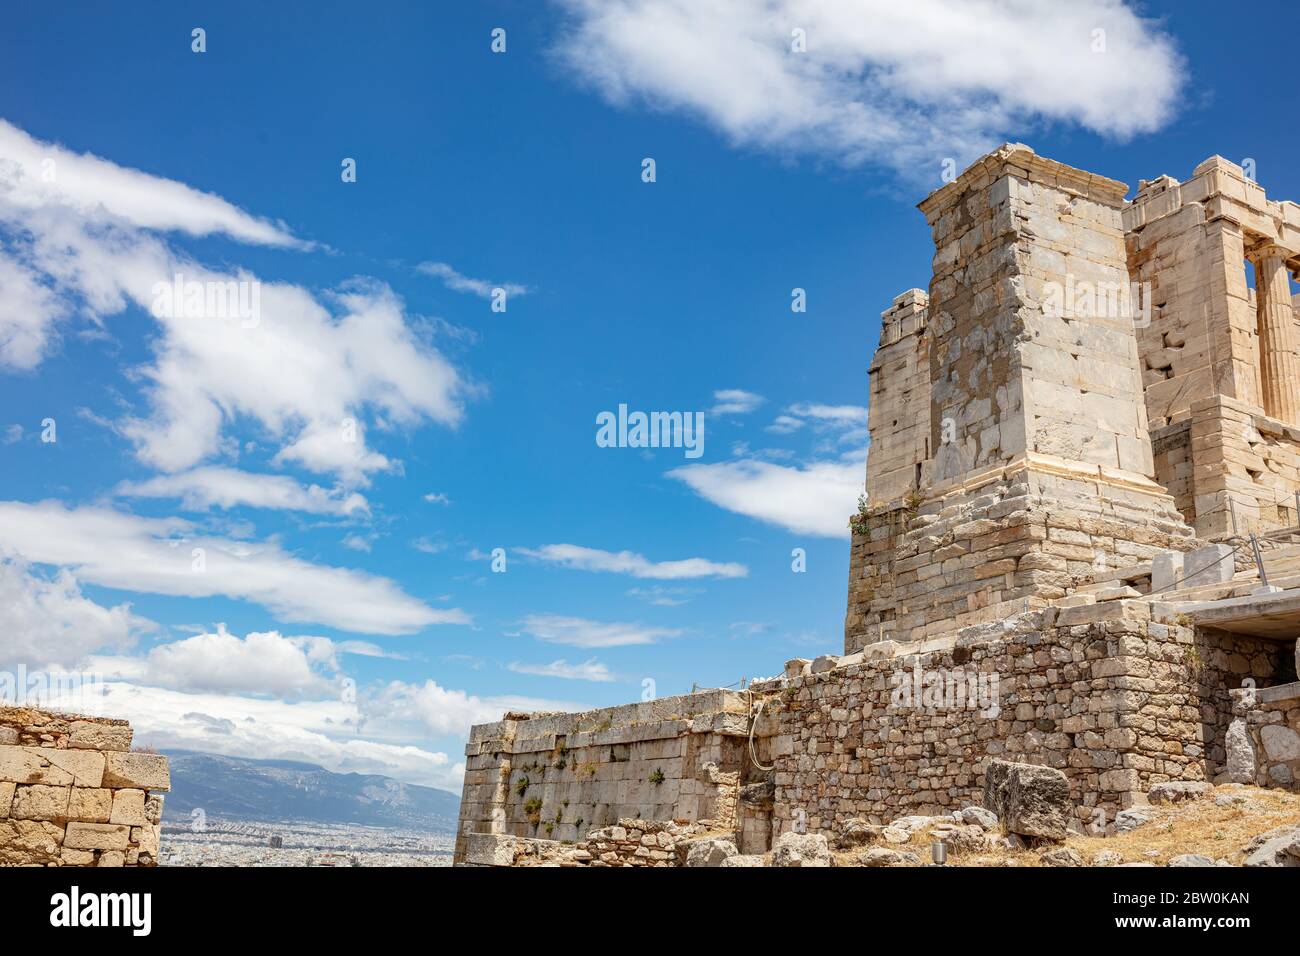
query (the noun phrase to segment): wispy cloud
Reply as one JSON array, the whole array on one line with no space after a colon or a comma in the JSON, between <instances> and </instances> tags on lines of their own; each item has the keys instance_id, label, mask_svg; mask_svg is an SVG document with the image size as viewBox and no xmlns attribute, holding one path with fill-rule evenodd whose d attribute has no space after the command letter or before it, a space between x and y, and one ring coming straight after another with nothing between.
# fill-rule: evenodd
<instances>
[{"instance_id":1,"label":"wispy cloud","mask_svg":"<svg viewBox=\"0 0 1300 956\"><path fill-rule=\"evenodd\" d=\"M732 578L744 577L749 573L745 565L733 562L720 563L696 557L670 561L651 561L639 554L630 551L612 552L569 544L550 544L535 549L517 548L518 553L539 560L578 570L627 574L637 578L668 580L709 577Z\"/></svg>"},{"instance_id":2,"label":"wispy cloud","mask_svg":"<svg viewBox=\"0 0 1300 956\"><path fill-rule=\"evenodd\" d=\"M598 662L594 658L578 664L570 664L562 659L546 664L526 664L512 661L508 666L509 670L517 673L554 678L598 682L610 682L616 679L605 664Z\"/></svg>"},{"instance_id":3,"label":"wispy cloud","mask_svg":"<svg viewBox=\"0 0 1300 956\"><path fill-rule=\"evenodd\" d=\"M645 626L637 623L609 623L551 614L535 614L527 617L519 624L522 633L546 642L584 648L602 648L620 646L651 644L662 638L674 637L680 634L680 630Z\"/></svg>"},{"instance_id":4,"label":"wispy cloud","mask_svg":"<svg viewBox=\"0 0 1300 956\"><path fill-rule=\"evenodd\" d=\"M261 474L217 466L207 466L180 473L156 476L143 481L119 483L115 491L116 496L147 498L178 498L187 510L204 511L214 507L230 509L242 506L344 516L369 512L368 502L361 494L341 488L326 489L314 484L305 486L285 475Z\"/></svg>"},{"instance_id":5,"label":"wispy cloud","mask_svg":"<svg viewBox=\"0 0 1300 956\"><path fill-rule=\"evenodd\" d=\"M740 415L751 413L759 407L765 400L762 396L755 393L737 389L727 389L713 392L716 403L710 410L711 414L723 415L727 414Z\"/></svg>"},{"instance_id":6,"label":"wispy cloud","mask_svg":"<svg viewBox=\"0 0 1300 956\"><path fill-rule=\"evenodd\" d=\"M454 291L472 294L484 299L492 297L494 289L500 288L510 297L526 295L529 290L527 286L511 282L498 283L489 280L470 277L459 272L449 264L442 262L421 262L416 267L417 271L439 279L449 288Z\"/></svg>"},{"instance_id":7,"label":"wispy cloud","mask_svg":"<svg viewBox=\"0 0 1300 956\"><path fill-rule=\"evenodd\" d=\"M435 609L405 593L394 581L359 571L313 563L289 554L274 542L244 542L198 534L188 522L175 518L143 518L104 508L70 508L53 501L33 504L0 501L0 550L11 549L31 562L68 567L82 581L129 591L193 597L224 596L263 605L286 622L314 622L362 633L407 634L432 624L470 624L470 617L461 609Z\"/></svg>"}]
</instances>

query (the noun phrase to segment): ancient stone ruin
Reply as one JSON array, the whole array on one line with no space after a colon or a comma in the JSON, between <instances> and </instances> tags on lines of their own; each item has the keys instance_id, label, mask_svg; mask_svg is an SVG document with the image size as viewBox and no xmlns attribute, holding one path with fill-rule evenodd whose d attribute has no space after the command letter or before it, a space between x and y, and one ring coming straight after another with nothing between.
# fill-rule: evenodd
<instances>
[{"instance_id":1,"label":"ancient stone ruin","mask_svg":"<svg viewBox=\"0 0 1300 956\"><path fill-rule=\"evenodd\" d=\"M131 751L132 731L126 721L102 718L64 716L26 708L0 707L0 866L154 866L158 861L163 799L160 792L171 789L166 757Z\"/></svg>"},{"instance_id":2,"label":"ancient stone ruin","mask_svg":"<svg viewBox=\"0 0 1300 956\"><path fill-rule=\"evenodd\" d=\"M1300 790L1300 694L1295 657L1300 615L1300 336L1289 278L1300 269L1300 204L1272 200L1237 165L1216 156L1200 164L1186 183L1163 175L1137 189L1045 158L1016 143L987 155L920 203L936 243L929 289L905 291L887 308L870 376L870 446L863 506L853 517L844 655L789 661L781 676L753 682L741 692L716 690L579 714L511 714L470 734L457 862L487 864L544 859L561 845L568 863L672 865L687 853L659 843L666 823L734 845L739 856L809 854L797 841L820 833L842 842L881 824L956 812L964 825L1028 770L989 772L995 760L1044 768L1074 830L1115 833L1163 786L1229 781Z\"/></svg>"}]
</instances>

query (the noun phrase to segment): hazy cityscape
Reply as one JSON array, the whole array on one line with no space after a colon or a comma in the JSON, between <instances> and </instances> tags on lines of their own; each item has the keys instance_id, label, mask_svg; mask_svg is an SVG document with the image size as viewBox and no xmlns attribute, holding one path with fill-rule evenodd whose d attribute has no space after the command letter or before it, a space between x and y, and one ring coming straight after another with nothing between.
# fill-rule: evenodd
<instances>
[{"instance_id":1,"label":"hazy cityscape","mask_svg":"<svg viewBox=\"0 0 1300 956\"><path fill-rule=\"evenodd\" d=\"M201 832L188 826L164 826L159 864L163 866L250 866L259 867L320 866L401 867L451 866L454 835L388 828L297 822L275 823L223 820L209 822Z\"/></svg>"}]
</instances>

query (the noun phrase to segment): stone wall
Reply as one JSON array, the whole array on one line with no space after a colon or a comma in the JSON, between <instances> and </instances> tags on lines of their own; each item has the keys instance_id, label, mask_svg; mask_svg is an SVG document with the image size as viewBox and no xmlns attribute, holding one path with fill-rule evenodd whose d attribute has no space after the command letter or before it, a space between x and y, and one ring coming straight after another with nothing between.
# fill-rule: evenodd
<instances>
[{"instance_id":1,"label":"stone wall","mask_svg":"<svg viewBox=\"0 0 1300 956\"><path fill-rule=\"evenodd\" d=\"M873 506L881 506L904 500L923 485L923 472L930 460L931 412L929 340L926 331L927 293L914 288L895 298L890 308L883 313L879 345L869 369L870 394L869 407L870 452L868 458L866 487Z\"/></svg>"},{"instance_id":2,"label":"stone wall","mask_svg":"<svg viewBox=\"0 0 1300 956\"><path fill-rule=\"evenodd\" d=\"M1195 538L1167 498L1160 499L1102 476L1063 466L1055 474L1041 457L1033 468L1002 471L946 495L931 497L911 512L892 510L870 514L865 532L854 535L850 563L849 609L846 618L845 653L852 653L875 640L919 641L950 633L967 626L995 621L1017 611L1038 609L1091 581L1099 571L1137 564L1164 550L1188 551L1196 546Z\"/></svg>"},{"instance_id":3,"label":"stone wall","mask_svg":"<svg viewBox=\"0 0 1300 956\"><path fill-rule=\"evenodd\" d=\"M1233 691L1236 718L1232 726L1237 751L1230 762L1237 782L1300 791L1300 681L1277 686ZM1296 666L1300 670L1300 651Z\"/></svg>"},{"instance_id":4,"label":"stone wall","mask_svg":"<svg viewBox=\"0 0 1300 956\"><path fill-rule=\"evenodd\" d=\"M465 857L467 834L487 833L578 842L594 829L616 824L619 819L714 821L724 828L736 828L740 788L756 779L748 755L749 695L717 690L576 714L509 715L502 722L474 727L466 749L467 768L458 829L457 859ZM767 759L767 743L759 740L760 759Z\"/></svg>"},{"instance_id":5,"label":"stone wall","mask_svg":"<svg viewBox=\"0 0 1300 956\"><path fill-rule=\"evenodd\" d=\"M906 648L874 644L825 671L757 687L780 698L779 727L771 744L776 764L775 825L779 832L803 822L811 829L833 830L854 816L882 823L910 813L935 814L982 801L983 772L992 757L1051 766L1067 774L1082 823L1094 823L1098 807L1108 820L1154 784L1170 780L1202 780L1222 773L1226 762L1224 739L1231 716L1230 690L1248 676L1263 684L1279 672L1281 651L1278 643L1200 631L1174 622L1156 623L1146 602L1121 600L1024 614L1008 621L966 629L933 649L907 655Z\"/></svg>"},{"instance_id":6,"label":"stone wall","mask_svg":"<svg viewBox=\"0 0 1300 956\"><path fill-rule=\"evenodd\" d=\"M158 859L163 797L157 792L171 789L166 758L152 753L131 752L132 730L125 721L91 717L64 716L26 708L0 707L0 865L89 866L153 866Z\"/></svg>"}]
</instances>

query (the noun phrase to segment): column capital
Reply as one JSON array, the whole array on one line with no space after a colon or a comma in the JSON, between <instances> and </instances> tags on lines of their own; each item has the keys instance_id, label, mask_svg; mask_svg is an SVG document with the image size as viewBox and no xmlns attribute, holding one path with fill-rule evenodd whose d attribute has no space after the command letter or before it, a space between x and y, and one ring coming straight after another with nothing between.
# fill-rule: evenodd
<instances>
[{"instance_id":1,"label":"column capital","mask_svg":"<svg viewBox=\"0 0 1300 956\"><path fill-rule=\"evenodd\" d=\"M1269 239L1264 239L1248 247L1246 251L1247 258L1254 263L1265 259L1276 258L1284 262L1295 259L1300 259L1300 252L1288 249Z\"/></svg>"}]
</instances>

